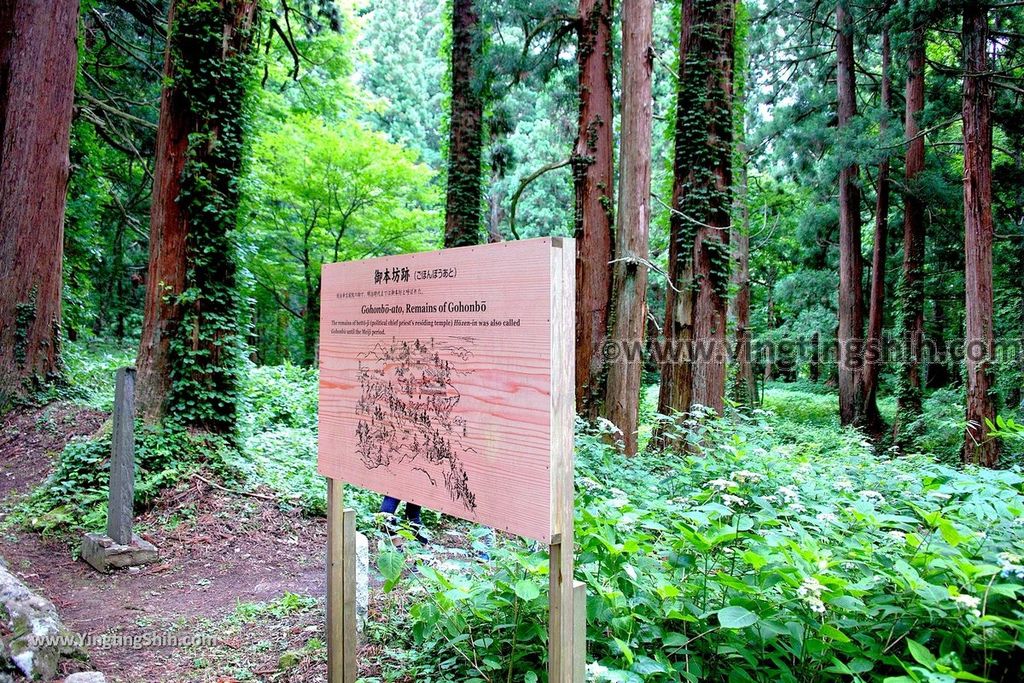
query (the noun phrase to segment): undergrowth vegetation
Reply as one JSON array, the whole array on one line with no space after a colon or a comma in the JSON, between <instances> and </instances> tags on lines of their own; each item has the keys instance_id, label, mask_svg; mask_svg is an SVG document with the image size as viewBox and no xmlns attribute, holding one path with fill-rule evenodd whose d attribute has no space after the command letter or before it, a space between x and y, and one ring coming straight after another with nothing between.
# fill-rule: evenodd
<instances>
[{"instance_id":1,"label":"undergrowth vegetation","mask_svg":"<svg viewBox=\"0 0 1024 683\"><path fill-rule=\"evenodd\" d=\"M1024 589L1024 479L1017 471L957 470L920 455L891 459L874 454L855 432L834 431L828 440L795 443L775 433L776 415L759 411L750 416L734 413L724 420L703 418L682 424L695 448L693 454L648 453L627 461L608 449L598 433L583 433L578 442L576 535L579 548L577 576L587 583L590 676L596 681L890 681L1020 680L1024 616L1019 601ZM407 589L420 595L390 635L409 634L394 647L404 649L404 671L416 680L472 681L533 680L543 668L547 557L536 548L518 541L488 549L490 563L450 561L440 568L413 552L403 559L418 566ZM394 559L382 557L382 573L397 577Z\"/></svg>"},{"instance_id":2,"label":"undergrowth vegetation","mask_svg":"<svg viewBox=\"0 0 1024 683\"><path fill-rule=\"evenodd\" d=\"M834 397L813 386L769 385L764 409L718 417L700 416L670 424L690 446L689 453L647 452L628 460L609 448L601 428L578 424L576 514L577 578L586 581L590 680L610 682L712 681L1020 681L1024 650L1024 478L1016 467L1001 471L950 466L961 431L957 394L935 391L927 400L919 454L894 457L893 450L877 450L861 433L837 426ZM451 555L409 542L402 551L384 545L375 558L387 592L367 633L386 680L480 682L545 680L548 556L538 545L466 526L474 552ZM152 504L158 493L206 470L236 489L270 488L285 507L298 507L308 514L325 513L325 484L316 471L317 372L287 365L249 368L240 390L240 429L231 439L178 428L136 427L137 509ZM104 527L110 440L109 422L99 437L74 439L62 452L51 477L24 500L10 519L41 532L59 533ZM351 489L345 502L358 510L360 529L370 530L379 495ZM1008 452L1021 449L1020 426L1004 423ZM92 369L84 363L78 372L104 374L117 355L104 355ZM646 403L646 431L659 418ZM892 400L882 400L882 413L893 414ZM89 401L101 406L105 394L98 390Z\"/></svg>"}]
</instances>

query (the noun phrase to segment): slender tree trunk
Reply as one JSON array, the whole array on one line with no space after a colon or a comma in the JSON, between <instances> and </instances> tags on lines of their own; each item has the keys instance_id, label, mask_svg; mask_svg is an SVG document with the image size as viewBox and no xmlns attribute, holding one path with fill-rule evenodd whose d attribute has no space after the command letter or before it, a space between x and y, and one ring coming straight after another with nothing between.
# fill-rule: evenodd
<instances>
[{"instance_id":1,"label":"slender tree trunk","mask_svg":"<svg viewBox=\"0 0 1024 683\"><path fill-rule=\"evenodd\" d=\"M69 139L76 69L78 0L4 0L0 6L0 409L60 377L60 364L63 225L69 165Z\"/></svg>"},{"instance_id":2,"label":"slender tree trunk","mask_svg":"<svg viewBox=\"0 0 1024 683\"><path fill-rule=\"evenodd\" d=\"M724 411L726 343L732 197L733 133L733 73L735 6L728 0L684 0L682 11L674 155L673 208L670 220L669 272L674 286L669 292L666 308L666 348L673 350L664 358L658 410L665 414L689 411L695 403L720 412Z\"/></svg>"},{"instance_id":3,"label":"slender tree trunk","mask_svg":"<svg viewBox=\"0 0 1024 683\"><path fill-rule=\"evenodd\" d=\"M741 226L733 229L731 237L736 266L733 272L732 281L735 288L735 296L730 300L731 316L735 322L735 375L732 396L734 400L743 405L754 405L756 398L756 388L751 360L750 305L751 288L749 269L749 231L748 176L745 145L741 153L740 169L741 177L738 189Z\"/></svg>"},{"instance_id":4,"label":"slender tree trunk","mask_svg":"<svg viewBox=\"0 0 1024 683\"><path fill-rule=\"evenodd\" d=\"M480 55L479 17L473 0L453 0L452 20L450 128L445 236L445 247L453 247L479 244L481 240L483 102L476 79L476 64Z\"/></svg>"},{"instance_id":5,"label":"slender tree trunk","mask_svg":"<svg viewBox=\"0 0 1024 683\"><path fill-rule=\"evenodd\" d=\"M925 167L925 141L921 131L920 118L924 110L925 92L925 34L922 26L916 26L909 47L905 102L905 135L908 141L905 159L905 177L902 275L898 293L901 313L900 333L902 338L900 378L897 390L897 412L894 427L894 440L903 450L911 447L915 437L907 427L920 417L922 409L922 386L920 373L924 312L925 209L920 194L919 177Z\"/></svg>"},{"instance_id":6,"label":"slender tree trunk","mask_svg":"<svg viewBox=\"0 0 1024 683\"><path fill-rule=\"evenodd\" d=\"M224 432L233 428L235 412L234 393L241 353L235 281L235 257L228 233L235 227L244 118L243 102L251 68L250 54L259 0L222 0L218 4L199 0L175 0L171 5L157 141L150 229L150 252L145 313L139 354L137 392L139 412L151 422L172 411L186 423Z\"/></svg>"},{"instance_id":7,"label":"slender tree trunk","mask_svg":"<svg viewBox=\"0 0 1024 683\"><path fill-rule=\"evenodd\" d=\"M863 312L861 235L859 167L854 163L841 168L839 180L839 319L838 344L840 420L842 424L861 424L863 416ZM836 11L837 33L838 122L840 131L848 130L857 112L854 54L854 24L845 4L849 0L839 0Z\"/></svg>"},{"instance_id":8,"label":"slender tree trunk","mask_svg":"<svg viewBox=\"0 0 1024 683\"><path fill-rule=\"evenodd\" d=\"M884 427L877 403L878 380L883 356L883 311L885 303L885 279L888 231L888 217L890 201L890 157L886 152L879 163L877 189L869 313L865 352L864 379L864 424L869 434L880 435ZM887 26L882 32L882 64L880 137L884 140L892 105L892 93L890 73L891 63L891 53L889 31Z\"/></svg>"},{"instance_id":9,"label":"slender tree trunk","mask_svg":"<svg viewBox=\"0 0 1024 683\"><path fill-rule=\"evenodd\" d=\"M621 352L609 365L605 406L607 418L621 430L621 443L627 456L637 452L638 407L641 378L643 339L646 317L647 262L650 209L652 112L652 46L653 0L624 0L622 10L622 36L621 155L619 194L619 224L616 236L616 261L613 272L615 298L611 323L611 344Z\"/></svg>"},{"instance_id":10,"label":"slender tree trunk","mask_svg":"<svg viewBox=\"0 0 1024 683\"><path fill-rule=\"evenodd\" d=\"M591 418L598 416L603 397L605 372L604 345L607 337L611 284L613 233L613 117L611 23L611 0L579 0L578 53L580 106L578 134L572 161L576 200L575 217L577 298L576 303L576 399L578 414Z\"/></svg>"},{"instance_id":11,"label":"slender tree trunk","mask_svg":"<svg viewBox=\"0 0 1024 683\"><path fill-rule=\"evenodd\" d=\"M821 373L820 346L820 333L816 331L811 338L811 356L809 364L809 379L814 383L819 382Z\"/></svg>"},{"instance_id":12,"label":"slender tree trunk","mask_svg":"<svg viewBox=\"0 0 1024 683\"><path fill-rule=\"evenodd\" d=\"M998 466L999 456L998 441L988 436L986 421L995 421L994 376L992 364L994 359L992 250L993 234L991 175L992 171L992 98L988 55L989 37L987 9L978 3L968 2L964 8L962 41L964 48L963 112L966 306L967 426L963 461L990 467Z\"/></svg>"}]
</instances>

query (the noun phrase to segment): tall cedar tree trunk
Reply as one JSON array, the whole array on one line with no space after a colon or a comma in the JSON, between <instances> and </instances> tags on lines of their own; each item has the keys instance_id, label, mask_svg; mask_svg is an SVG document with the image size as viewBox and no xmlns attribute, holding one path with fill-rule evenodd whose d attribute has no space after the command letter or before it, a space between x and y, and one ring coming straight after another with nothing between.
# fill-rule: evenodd
<instances>
[{"instance_id":1,"label":"tall cedar tree trunk","mask_svg":"<svg viewBox=\"0 0 1024 683\"><path fill-rule=\"evenodd\" d=\"M730 300L731 316L735 323L735 376L733 381L732 398L741 405L753 405L756 401L756 389L751 358L750 305L751 288L749 268L749 249L750 219L748 199L748 164L747 153L744 145L740 153L740 180L737 200L741 222L740 226L732 230L731 238L736 265L732 277L732 282L735 287L735 296Z\"/></svg>"},{"instance_id":2,"label":"tall cedar tree trunk","mask_svg":"<svg viewBox=\"0 0 1024 683\"><path fill-rule=\"evenodd\" d=\"M622 71L620 175L618 205L619 221L615 243L616 260L613 270L613 289L615 296L612 311L610 342L618 352L609 362L605 408L607 418L621 430L621 445L628 456L637 452L638 406L641 379L643 339L646 317L646 295L648 272L648 241L650 214L653 55L652 48L653 0L624 0L622 10Z\"/></svg>"},{"instance_id":3,"label":"tall cedar tree trunk","mask_svg":"<svg viewBox=\"0 0 1024 683\"><path fill-rule=\"evenodd\" d=\"M877 403L877 390L883 350L883 311L885 303L885 279L890 198L890 159L888 153L884 153L878 168L877 188L869 312L865 350L864 381L864 425L870 435L881 435L884 425ZM880 137L884 140L892 107L892 92L890 72L891 64L891 52L889 30L885 27L882 34L882 61Z\"/></svg>"},{"instance_id":4,"label":"tall cedar tree trunk","mask_svg":"<svg viewBox=\"0 0 1024 683\"><path fill-rule=\"evenodd\" d=\"M238 201L237 177L241 163L243 104L259 0L222 0L217 4L198 0L174 0L170 8L158 132L150 224L150 250L145 311L138 361L137 397L140 415L152 422L170 412L191 424L223 432L233 428L238 348L231 340L240 333L235 294L235 260L228 233L234 227Z\"/></svg>"},{"instance_id":5,"label":"tall cedar tree trunk","mask_svg":"<svg viewBox=\"0 0 1024 683\"><path fill-rule=\"evenodd\" d=\"M986 420L995 422L996 414L993 396L994 380L992 364L994 357L992 253L993 233L991 176L992 172L992 139L990 66L987 56L989 37L987 9L976 3L969 2L964 7L962 41L964 48L963 121L965 238L967 409L967 426L963 460L991 467L998 465L998 441L988 436Z\"/></svg>"},{"instance_id":6,"label":"tall cedar tree trunk","mask_svg":"<svg viewBox=\"0 0 1024 683\"><path fill-rule=\"evenodd\" d=\"M669 271L673 285L666 299L666 352L663 362L658 411L667 414L689 411L696 403L721 413L724 409L729 249L732 201L733 104L732 81L735 18L733 1L725 0L684 0L682 11L673 172L673 210L670 219Z\"/></svg>"},{"instance_id":7,"label":"tall cedar tree trunk","mask_svg":"<svg viewBox=\"0 0 1024 683\"><path fill-rule=\"evenodd\" d=\"M839 359L839 398L841 424L861 424L863 416L863 338L863 311L860 201L861 194L858 182L859 169L857 163L850 163L841 169L839 179L839 326L838 331ZM857 112L854 54L854 24L844 4L847 0L840 0L836 8L837 40L838 122L840 133L848 129Z\"/></svg>"},{"instance_id":8,"label":"tall cedar tree trunk","mask_svg":"<svg viewBox=\"0 0 1024 683\"><path fill-rule=\"evenodd\" d=\"M897 389L897 411L894 426L894 442L904 449L912 446L914 436L907 427L921 416L922 408L921 355L923 339L924 303L925 209L918 186L919 176L925 168L925 140L921 132L921 116L924 110L925 96L925 34L923 26L916 25L909 44L908 67L905 95L905 136L908 141L905 154L903 249L902 275L898 291L901 320L899 328L902 339L900 376Z\"/></svg>"},{"instance_id":9,"label":"tall cedar tree trunk","mask_svg":"<svg viewBox=\"0 0 1024 683\"><path fill-rule=\"evenodd\" d=\"M76 69L78 0L4 0L0 5L0 408L36 390L60 375L60 343L63 233L66 189L69 171L69 139Z\"/></svg>"},{"instance_id":10,"label":"tall cedar tree trunk","mask_svg":"<svg viewBox=\"0 0 1024 683\"><path fill-rule=\"evenodd\" d=\"M454 0L452 14L450 133L446 206L445 247L455 247L479 244L481 240L482 162L483 103L475 73L480 50L479 19L473 0Z\"/></svg>"},{"instance_id":11,"label":"tall cedar tree trunk","mask_svg":"<svg viewBox=\"0 0 1024 683\"><path fill-rule=\"evenodd\" d=\"M613 119L611 17L611 0L581 0L579 7L578 40L579 92L580 102L578 134L572 161L576 197L575 217L577 298L576 303L576 401L578 414L591 418L598 416L604 388L604 347L608 330L609 305L611 296L611 267L613 240Z\"/></svg>"}]
</instances>

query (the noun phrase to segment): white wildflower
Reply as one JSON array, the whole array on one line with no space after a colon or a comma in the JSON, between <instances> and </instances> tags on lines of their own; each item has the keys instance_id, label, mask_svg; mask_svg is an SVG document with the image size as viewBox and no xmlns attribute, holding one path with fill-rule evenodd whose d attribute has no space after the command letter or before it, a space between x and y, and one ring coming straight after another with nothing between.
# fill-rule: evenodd
<instances>
[{"instance_id":1,"label":"white wildflower","mask_svg":"<svg viewBox=\"0 0 1024 683\"><path fill-rule=\"evenodd\" d=\"M891 530L887 532L889 537L898 542L905 542L906 538L906 534L904 532L897 530Z\"/></svg>"},{"instance_id":2,"label":"white wildflower","mask_svg":"<svg viewBox=\"0 0 1024 683\"><path fill-rule=\"evenodd\" d=\"M884 504L885 500L884 496L878 492L873 490L864 490L859 492L859 496L864 499L869 500L875 501L880 504Z\"/></svg>"},{"instance_id":3,"label":"white wildflower","mask_svg":"<svg viewBox=\"0 0 1024 683\"><path fill-rule=\"evenodd\" d=\"M741 507L748 505L748 501L741 497L726 493L722 495L722 502L729 506L735 505Z\"/></svg>"},{"instance_id":4,"label":"white wildflower","mask_svg":"<svg viewBox=\"0 0 1024 683\"><path fill-rule=\"evenodd\" d=\"M839 491L844 491L848 492L852 491L854 487L852 482L848 479L843 478L836 481L833 485L834 490Z\"/></svg>"},{"instance_id":5,"label":"white wildflower","mask_svg":"<svg viewBox=\"0 0 1024 683\"><path fill-rule=\"evenodd\" d=\"M821 614L825 613L825 606L821 598L821 593L826 589L815 577L805 577L796 592L798 596L809 606L812 611Z\"/></svg>"},{"instance_id":6,"label":"white wildflower","mask_svg":"<svg viewBox=\"0 0 1024 683\"><path fill-rule=\"evenodd\" d=\"M806 507L798 502L793 502L795 503L790 503L788 507L791 511L799 513L806 511Z\"/></svg>"},{"instance_id":7,"label":"white wildflower","mask_svg":"<svg viewBox=\"0 0 1024 683\"><path fill-rule=\"evenodd\" d=\"M795 488L788 486L783 486L778 489L778 492L782 495L785 502L790 503L797 502L799 499L799 493Z\"/></svg>"},{"instance_id":8,"label":"white wildflower","mask_svg":"<svg viewBox=\"0 0 1024 683\"><path fill-rule=\"evenodd\" d=\"M733 479L739 482L756 482L763 478L761 474L747 470L740 470L732 474Z\"/></svg>"},{"instance_id":9,"label":"white wildflower","mask_svg":"<svg viewBox=\"0 0 1024 683\"><path fill-rule=\"evenodd\" d=\"M817 567L820 572L826 572L829 566L829 563L827 559L819 559L817 563Z\"/></svg>"},{"instance_id":10,"label":"white wildflower","mask_svg":"<svg viewBox=\"0 0 1024 683\"><path fill-rule=\"evenodd\" d=\"M816 519L821 522L828 523L834 523L838 521L838 517L834 513L830 512L823 512L816 515Z\"/></svg>"},{"instance_id":11,"label":"white wildflower","mask_svg":"<svg viewBox=\"0 0 1024 683\"><path fill-rule=\"evenodd\" d=\"M980 609L979 609L981 602L980 598L966 594L961 593L950 597L957 605L966 610L971 612L975 617L980 617Z\"/></svg>"},{"instance_id":12,"label":"white wildflower","mask_svg":"<svg viewBox=\"0 0 1024 683\"><path fill-rule=\"evenodd\" d=\"M728 489L738 487L737 482L731 480L718 478L707 482L706 485L718 491L724 491Z\"/></svg>"}]
</instances>

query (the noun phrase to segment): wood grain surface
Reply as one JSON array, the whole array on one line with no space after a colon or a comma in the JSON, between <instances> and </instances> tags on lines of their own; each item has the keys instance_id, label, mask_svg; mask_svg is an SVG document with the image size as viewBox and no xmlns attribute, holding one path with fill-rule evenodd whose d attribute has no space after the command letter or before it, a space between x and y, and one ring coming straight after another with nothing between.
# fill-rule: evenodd
<instances>
[{"instance_id":1,"label":"wood grain surface","mask_svg":"<svg viewBox=\"0 0 1024 683\"><path fill-rule=\"evenodd\" d=\"M571 359L573 327L560 312L573 309L572 240L545 238L325 265L323 269L320 360L319 470L322 474L452 515L548 543L561 515L552 512L552 488L558 486L560 497L571 491L571 483L558 485L566 470L571 471L572 389ZM553 317L561 320L565 330L552 328ZM558 350L559 362L552 363L552 347Z\"/></svg>"}]
</instances>

